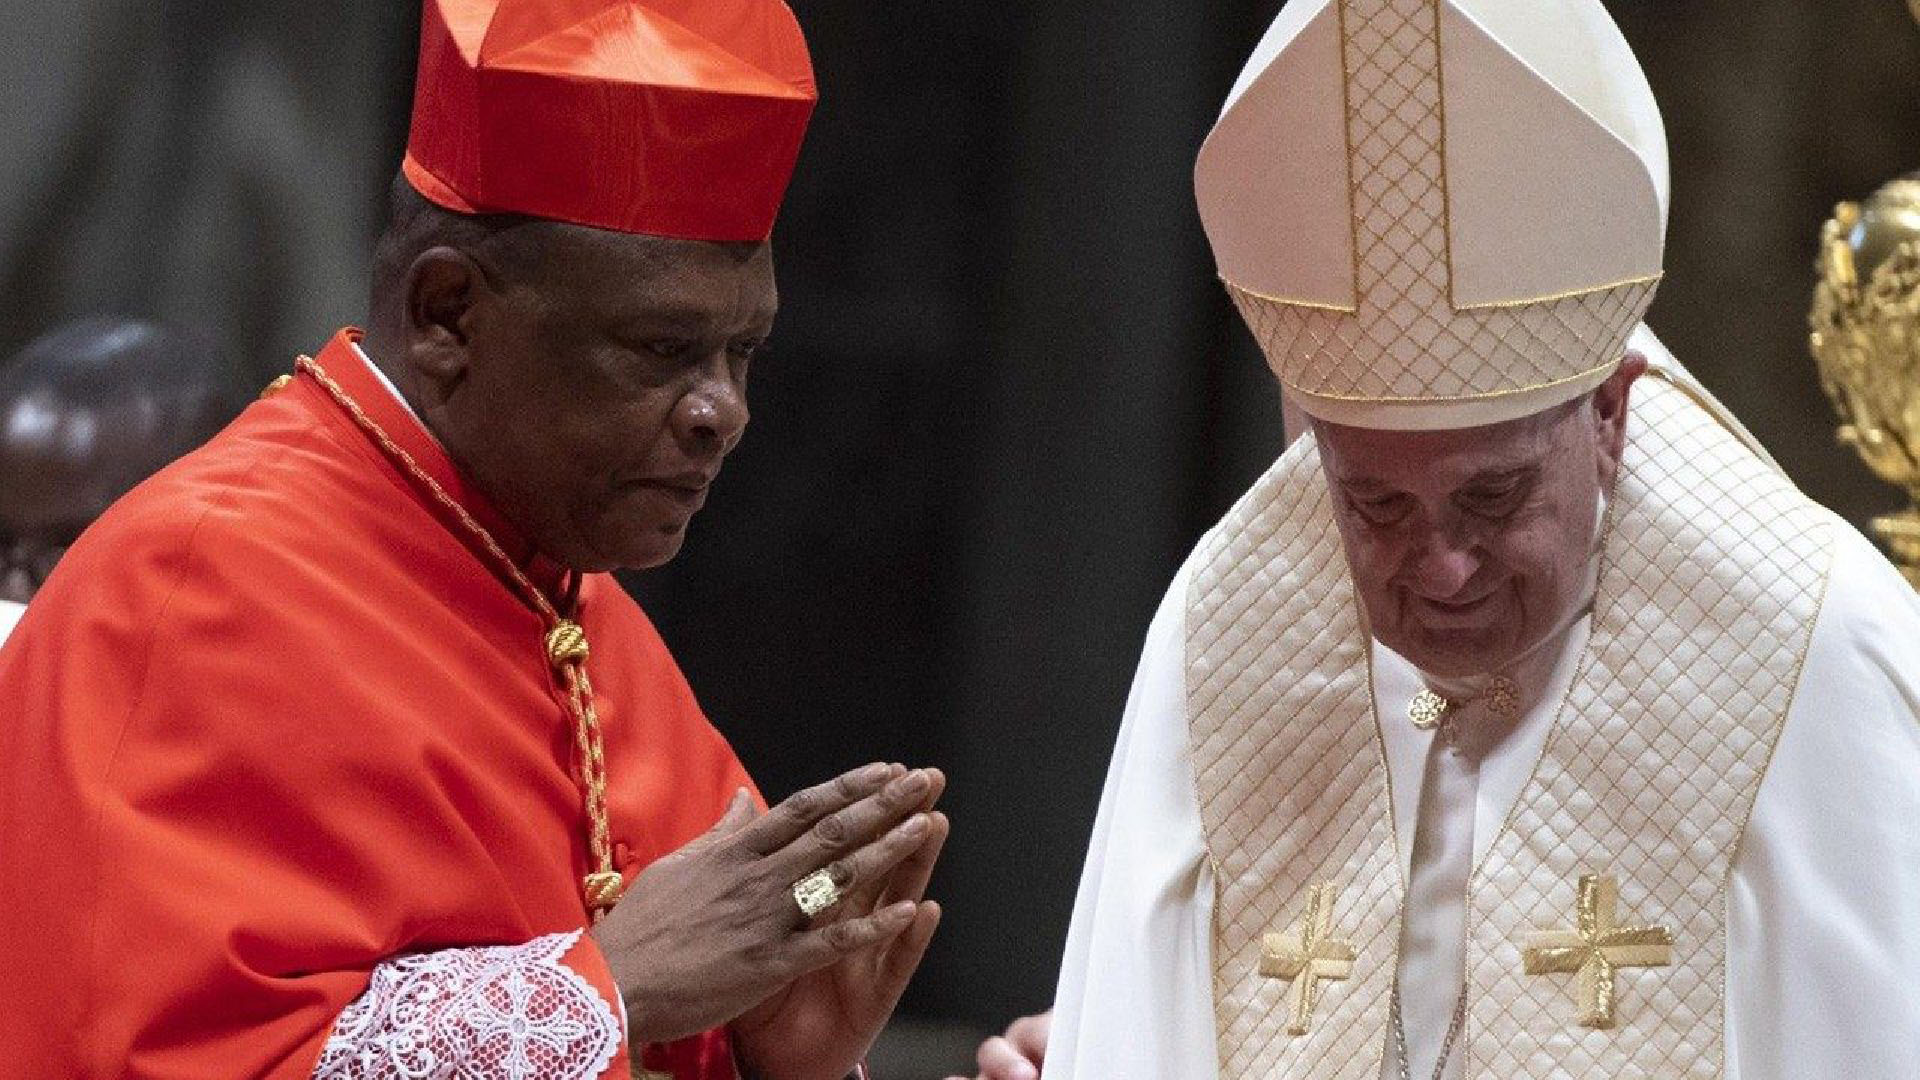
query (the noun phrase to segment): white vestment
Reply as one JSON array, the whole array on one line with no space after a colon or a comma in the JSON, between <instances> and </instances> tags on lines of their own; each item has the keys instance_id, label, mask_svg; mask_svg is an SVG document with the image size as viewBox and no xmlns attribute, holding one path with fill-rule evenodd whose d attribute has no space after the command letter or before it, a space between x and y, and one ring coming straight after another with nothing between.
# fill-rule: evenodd
<instances>
[{"instance_id":1,"label":"white vestment","mask_svg":"<svg viewBox=\"0 0 1920 1080\"><path fill-rule=\"evenodd\" d=\"M1047 1074L1091 1080L1363 1080L1430 1077L1459 1015L1448 1080L1751 1080L1920 1076L1920 1005L1906 984L1920 957L1920 600L1864 539L1795 490L1722 407L1637 328L1662 272L1668 155L1653 93L1601 0L1292 0L1253 53L1198 158L1195 191L1220 276L1288 395L1318 420L1386 431L1458 430L1531 416L1601 385L1635 349L1655 368L1637 393L1587 610L1515 666L1467 686L1430 685L1456 706L1436 736L1408 719L1422 676L1368 636L1312 441L1289 449L1201 543L1154 621L1110 773L1066 951Z\"/></svg>"},{"instance_id":2,"label":"white vestment","mask_svg":"<svg viewBox=\"0 0 1920 1080\"><path fill-rule=\"evenodd\" d=\"M1904 1080L1920 1074L1920 716L1920 598L1863 536L1842 527L1826 596L1815 624L1804 670L1733 867L1728 895L1725 1035L1727 1080ZM1213 1080L1218 1071L1213 959L1215 872L1207 852L1189 754L1185 646L1191 564L1177 575L1150 628L1108 775L1067 942L1045 1075L1050 1080ZM1376 644L1372 651L1375 698L1393 786L1411 795L1396 802L1395 838L1419 909L1407 911L1399 965L1412 1076L1427 1080L1461 987L1459 937L1465 918L1460 890L1431 886L1464 877L1463 851L1478 862L1532 772L1587 630L1582 619L1554 645L1524 714L1467 768L1428 756L1433 737L1412 727L1404 709L1421 684L1412 667ZM1399 1075L1390 1032L1383 1030L1385 1078ZM1461 1075L1461 1054L1454 1054L1446 1075Z\"/></svg>"},{"instance_id":3,"label":"white vestment","mask_svg":"<svg viewBox=\"0 0 1920 1080\"><path fill-rule=\"evenodd\" d=\"M25 610L24 605L8 601L0 601L0 645L4 643L13 628L24 614Z\"/></svg>"}]
</instances>

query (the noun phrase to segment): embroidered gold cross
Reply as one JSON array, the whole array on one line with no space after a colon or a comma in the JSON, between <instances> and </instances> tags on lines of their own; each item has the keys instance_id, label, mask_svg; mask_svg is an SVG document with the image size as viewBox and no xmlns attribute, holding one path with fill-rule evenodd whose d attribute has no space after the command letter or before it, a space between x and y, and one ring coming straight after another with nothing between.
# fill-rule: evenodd
<instances>
[{"instance_id":1,"label":"embroidered gold cross","mask_svg":"<svg viewBox=\"0 0 1920 1080\"><path fill-rule=\"evenodd\" d=\"M1578 973L1577 995L1580 1009L1579 1023L1593 1029L1610 1029L1615 1026L1615 973L1621 967L1663 967L1671 964L1672 933L1661 926L1617 927L1618 885L1614 877L1589 875L1579 878L1576 930L1540 932L1529 935L1522 955L1526 974Z\"/></svg>"},{"instance_id":2,"label":"embroidered gold cross","mask_svg":"<svg viewBox=\"0 0 1920 1080\"><path fill-rule=\"evenodd\" d=\"M1332 938L1333 906L1339 890L1330 882L1314 886L1310 891L1306 911L1297 925L1285 933L1264 934L1260 972L1263 976L1291 980L1289 1034L1299 1036L1307 1033L1319 993L1318 982L1323 979L1344 980L1351 977L1356 951L1352 943Z\"/></svg>"}]
</instances>

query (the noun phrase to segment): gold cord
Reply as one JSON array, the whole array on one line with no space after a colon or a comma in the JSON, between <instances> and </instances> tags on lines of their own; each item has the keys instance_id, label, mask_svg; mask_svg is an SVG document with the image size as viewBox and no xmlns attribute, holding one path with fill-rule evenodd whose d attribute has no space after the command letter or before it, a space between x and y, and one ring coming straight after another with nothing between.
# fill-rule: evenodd
<instances>
[{"instance_id":1,"label":"gold cord","mask_svg":"<svg viewBox=\"0 0 1920 1080\"><path fill-rule=\"evenodd\" d=\"M590 651L584 631L576 622L562 618L543 592L533 584L486 529L371 418L352 397L309 356L299 356L295 367L308 373L382 450L430 493L481 546L545 624L544 646L547 658L565 686L579 759L578 770L588 821L588 848L593 870L582 880L583 895L591 916L596 920L619 899L624 883L613 865L606 801L607 786L603 735L594 705L586 664Z\"/></svg>"}]
</instances>

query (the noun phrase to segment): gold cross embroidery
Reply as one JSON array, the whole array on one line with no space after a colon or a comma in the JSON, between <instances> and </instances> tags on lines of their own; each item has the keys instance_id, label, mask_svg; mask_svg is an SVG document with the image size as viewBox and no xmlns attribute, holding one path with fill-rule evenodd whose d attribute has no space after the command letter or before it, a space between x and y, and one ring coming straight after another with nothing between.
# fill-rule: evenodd
<instances>
[{"instance_id":1,"label":"gold cross embroidery","mask_svg":"<svg viewBox=\"0 0 1920 1080\"><path fill-rule=\"evenodd\" d=\"M1618 885L1613 876L1581 876L1578 887L1577 930L1531 933L1522 954L1526 974L1578 973L1579 1023L1594 1029L1612 1029L1615 1025L1615 972L1621 967L1663 967L1671 964L1672 933L1661 926L1617 927Z\"/></svg>"},{"instance_id":2,"label":"gold cross embroidery","mask_svg":"<svg viewBox=\"0 0 1920 1080\"><path fill-rule=\"evenodd\" d=\"M1333 906L1338 893L1337 887L1330 882L1314 886L1310 891L1306 911L1297 925L1285 933L1264 934L1260 971L1263 976L1291 980L1289 1034L1297 1036L1307 1034L1319 993L1319 980L1344 980L1351 977L1356 953L1353 943L1332 938Z\"/></svg>"}]
</instances>

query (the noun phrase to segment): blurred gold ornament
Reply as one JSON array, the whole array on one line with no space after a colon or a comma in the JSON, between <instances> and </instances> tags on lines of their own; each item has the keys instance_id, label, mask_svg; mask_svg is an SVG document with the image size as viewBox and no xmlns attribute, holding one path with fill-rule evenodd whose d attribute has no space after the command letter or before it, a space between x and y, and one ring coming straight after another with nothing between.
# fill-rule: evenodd
<instances>
[{"instance_id":1,"label":"blurred gold ornament","mask_svg":"<svg viewBox=\"0 0 1920 1080\"><path fill-rule=\"evenodd\" d=\"M1915 504L1920 507L1920 174L1891 182L1862 204L1841 203L1824 229L1811 318L1811 343L1822 384L1843 421L1838 433L1881 478L1904 489ZM1920 588L1920 509L1877 518L1873 525L1910 581Z\"/></svg>"}]
</instances>

